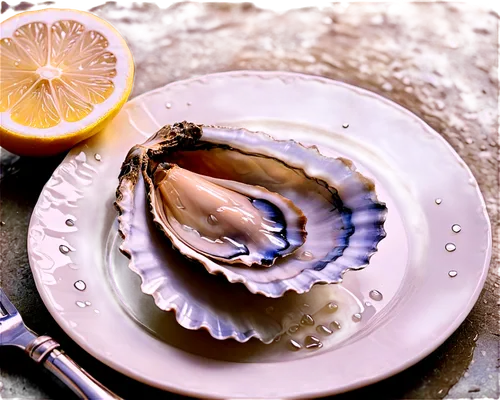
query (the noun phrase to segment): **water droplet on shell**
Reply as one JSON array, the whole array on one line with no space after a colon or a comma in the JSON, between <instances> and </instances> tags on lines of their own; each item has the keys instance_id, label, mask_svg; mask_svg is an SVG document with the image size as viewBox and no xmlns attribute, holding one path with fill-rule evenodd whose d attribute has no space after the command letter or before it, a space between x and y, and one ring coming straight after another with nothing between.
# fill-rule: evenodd
<instances>
[{"instance_id":1,"label":"water droplet on shell","mask_svg":"<svg viewBox=\"0 0 500 400\"><path fill-rule=\"evenodd\" d=\"M327 327L323 325L319 325L316 327L316 331L320 334L325 335L329 335L333 333L333 331Z\"/></svg>"},{"instance_id":2,"label":"water droplet on shell","mask_svg":"<svg viewBox=\"0 0 500 400\"><path fill-rule=\"evenodd\" d=\"M65 222L66 225L71 227L74 226L74 221L71 219L67 219Z\"/></svg>"},{"instance_id":3,"label":"water droplet on shell","mask_svg":"<svg viewBox=\"0 0 500 400\"><path fill-rule=\"evenodd\" d=\"M60 245L59 248L59 249L62 254L66 254L70 252L70 249L68 247L64 245Z\"/></svg>"},{"instance_id":4,"label":"water droplet on shell","mask_svg":"<svg viewBox=\"0 0 500 400\"><path fill-rule=\"evenodd\" d=\"M360 313L355 313L354 315L353 313L352 320L355 322L360 322L362 318L362 314Z\"/></svg>"},{"instance_id":5,"label":"water droplet on shell","mask_svg":"<svg viewBox=\"0 0 500 400\"><path fill-rule=\"evenodd\" d=\"M311 344L315 344L320 343L320 340L314 336L306 336L305 341L304 339L304 344L306 345Z\"/></svg>"},{"instance_id":6,"label":"water droplet on shell","mask_svg":"<svg viewBox=\"0 0 500 400\"><path fill-rule=\"evenodd\" d=\"M212 214L210 214L207 219L208 223L211 225L217 225L218 223L218 219Z\"/></svg>"},{"instance_id":7,"label":"water droplet on shell","mask_svg":"<svg viewBox=\"0 0 500 400\"><path fill-rule=\"evenodd\" d=\"M308 251L304 251L300 253L299 253L296 258L301 261L308 261L313 259L313 255L312 252Z\"/></svg>"},{"instance_id":8,"label":"water droplet on shell","mask_svg":"<svg viewBox=\"0 0 500 400\"><path fill-rule=\"evenodd\" d=\"M296 333L300 328L299 324L294 324L290 326L288 330L289 333L292 334Z\"/></svg>"},{"instance_id":9,"label":"water droplet on shell","mask_svg":"<svg viewBox=\"0 0 500 400\"><path fill-rule=\"evenodd\" d=\"M185 209L185 207L179 197L176 197L175 202L176 207L179 209Z\"/></svg>"},{"instance_id":10,"label":"water droplet on shell","mask_svg":"<svg viewBox=\"0 0 500 400\"><path fill-rule=\"evenodd\" d=\"M297 351L301 349L303 347L298 342L292 339L288 342L288 345L289 349L293 351Z\"/></svg>"},{"instance_id":11,"label":"water droplet on shell","mask_svg":"<svg viewBox=\"0 0 500 400\"><path fill-rule=\"evenodd\" d=\"M341 325L340 322L335 320L331 322L329 327L333 330L339 330L341 329Z\"/></svg>"},{"instance_id":12,"label":"water droplet on shell","mask_svg":"<svg viewBox=\"0 0 500 400\"><path fill-rule=\"evenodd\" d=\"M333 313L337 311L338 309L339 308L337 304L333 302L329 302L325 307L325 310L330 313Z\"/></svg>"},{"instance_id":13,"label":"water droplet on shell","mask_svg":"<svg viewBox=\"0 0 500 400\"><path fill-rule=\"evenodd\" d=\"M314 320L312 316L308 314L304 314L302 318L301 319L300 324L303 325L307 325L311 326L314 325Z\"/></svg>"}]
</instances>

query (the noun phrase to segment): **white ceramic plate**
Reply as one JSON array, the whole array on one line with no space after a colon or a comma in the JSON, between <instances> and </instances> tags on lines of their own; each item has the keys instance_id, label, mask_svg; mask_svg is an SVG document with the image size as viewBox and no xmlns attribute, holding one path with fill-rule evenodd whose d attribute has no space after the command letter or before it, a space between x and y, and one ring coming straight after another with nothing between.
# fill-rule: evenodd
<instances>
[{"instance_id":1,"label":"white ceramic plate","mask_svg":"<svg viewBox=\"0 0 500 400\"><path fill-rule=\"evenodd\" d=\"M483 200L476 182L467 166L441 137L413 114L375 94L344 84L321 78L288 73L242 71L212 75L175 83L143 95L129 102L105 131L73 149L57 169L43 190L32 217L28 241L30 264L42 299L55 319L72 338L92 355L121 372L156 387L189 395L222 398L306 398L342 392L381 380L414 364L439 346L463 321L477 299L487 274L491 250L491 231ZM360 171L376 180L378 197L388 205L387 234L367 269L347 273L343 284L325 292L325 300L334 299L340 306L333 317L341 323L342 329L325 339L322 350L287 351L287 338L267 346L253 341L243 344L230 340L217 341L204 332L189 331L179 327L172 315L156 308L152 299L140 292L140 279L127 268L127 260L117 251L116 216L113 204L119 168L129 148L154 133L160 126L182 120L208 124L234 125L267 132L279 138L293 138L307 144L316 144L323 153L352 159ZM379 290L384 298L369 299L370 290ZM454 223L460 226L460 233L452 230ZM361 321L351 317L360 312Z\"/></svg>"}]
</instances>

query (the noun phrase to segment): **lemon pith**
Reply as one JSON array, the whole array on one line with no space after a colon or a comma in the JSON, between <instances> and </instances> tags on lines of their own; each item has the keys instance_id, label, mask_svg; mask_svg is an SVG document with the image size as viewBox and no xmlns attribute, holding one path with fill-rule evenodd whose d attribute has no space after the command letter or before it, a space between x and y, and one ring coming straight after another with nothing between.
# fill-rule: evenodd
<instances>
[{"instance_id":1,"label":"lemon pith","mask_svg":"<svg viewBox=\"0 0 500 400\"><path fill-rule=\"evenodd\" d=\"M128 98L132 88L134 67L131 53L122 37L110 24L90 13L73 10L47 9L15 15L1 24L0 53L0 145L13 152L26 155L45 155L58 153L99 131L108 118L116 113Z\"/></svg>"}]
</instances>

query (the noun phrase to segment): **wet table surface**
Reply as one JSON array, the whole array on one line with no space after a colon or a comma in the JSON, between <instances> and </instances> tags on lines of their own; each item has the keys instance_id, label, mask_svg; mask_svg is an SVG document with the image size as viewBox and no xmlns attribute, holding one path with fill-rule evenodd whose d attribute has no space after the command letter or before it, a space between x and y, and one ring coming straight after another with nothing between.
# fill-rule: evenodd
<instances>
[{"instance_id":1,"label":"wet table surface","mask_svg":"<svg viewBox=\"0 0 500 400\"><path fill-rule=\"evenodd\" d=\"M495 12L462 3L425 3L395 4L343 3L321 8L280 11L258 8L251 4L213 4L179 3L167 8L148 3L125 6L110 1L91 10L113 23L126 38L134 55L137 69L133 96L176 80L212 72L244 69L293 71L325 76L374 91L404 106L422 118L446 139L467 163L478 181L486 201L494 233L493 259L485 287L475 307L460 328L435 352L416 365L392 378L336 398L410 398L414 399L451 398L499 398L499 349L498 202L499 195L498 102L497 66L498 62L498 16ZM43 159L20 158L8 155L2 152L0 194L0 284L24 317L26 323L36 331L54 336L74 359L100 381L125 398L161 398L167 394L138 383L106 367L79 348L58 326L45 308L36 290L27 260L26 241L29 218L41 189L64 155ZM16 350L0 348L0 398L72 398L72 394ZM34 6L26 2L11 4L1 1L2 17Z\"/></svg>"}]
</instances>

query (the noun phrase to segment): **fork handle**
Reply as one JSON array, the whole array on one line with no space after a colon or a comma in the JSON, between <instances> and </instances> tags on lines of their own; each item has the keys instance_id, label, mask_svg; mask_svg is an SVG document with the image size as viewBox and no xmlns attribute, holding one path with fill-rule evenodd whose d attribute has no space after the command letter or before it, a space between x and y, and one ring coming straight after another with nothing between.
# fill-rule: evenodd
<instances>
[{"instance_id":1,"label":"fork handle","mask_svg":"<svg viewBox=\"0 0 500 400\"><path fill-rule=\"evenodd\" d=\"M43 363L43 365L71 389L79 398L87 400L120 400L121 398L106 388L80 367L69 357L65 353L58 349L59 343L47 336L42 336L37 338L26 350L32 359L39 363Z\"/></svg>"}]
</instances>

